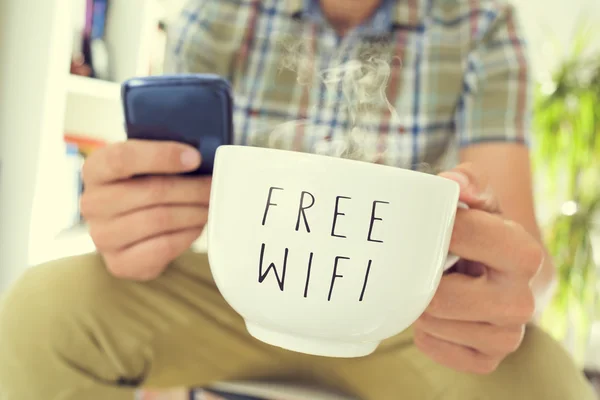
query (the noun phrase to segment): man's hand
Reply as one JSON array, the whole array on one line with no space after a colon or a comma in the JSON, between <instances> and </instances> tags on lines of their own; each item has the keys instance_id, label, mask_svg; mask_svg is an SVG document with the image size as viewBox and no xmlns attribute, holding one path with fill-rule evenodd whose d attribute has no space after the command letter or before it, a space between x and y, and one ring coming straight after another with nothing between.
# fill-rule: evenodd
<instances>
[{"instance_id":1,"label":"man's hand","mask_svg":"<svg viewBox=\"0 0 600 400\"><path fill-rule=\"evenodd\" d=\"M415 345L436 362L459 371L484 374L493 372L506 356L518 349L523 339L526 324L531 320L535 310L535 300L531 285L544 262L545 252L543 246L521 226L503 218L500 205L484 178L478 175L471 165L463 165L440 175L453 180L461 186L460 200L470 206L469 210L458 210L450 250L462 258L459 264L443 277L435 296L425 312L415 324Z\"/></svg>"},{"instance_id":2,"label":"man's hand","mask_svg":"<svg viewBox=\"0 0 600 400\"><path fill-rule=\"evenodd\" d=\"M206 223L211 182L209 178L182 177L174 174L195 170L201 162L199 153L194 149L178 143L129 140L125 142L107 146L92 153L84 165L83 172L85 189L81 202L82 213L89 225L91 237L105 260L109 271L117 277L138 280L148 280L158 277L171 261L188 249L199 236Z\"/></svg>"}]
</instances>

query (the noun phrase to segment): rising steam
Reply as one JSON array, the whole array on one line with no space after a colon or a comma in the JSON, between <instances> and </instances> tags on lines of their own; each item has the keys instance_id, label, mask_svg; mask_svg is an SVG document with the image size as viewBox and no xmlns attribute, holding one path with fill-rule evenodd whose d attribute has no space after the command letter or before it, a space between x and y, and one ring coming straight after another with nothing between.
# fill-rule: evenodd
<instances>
[{"instance_id":1,"label":"rising steam","mask_svg":"<svg viewBox=\"0 0 600 400\"><path fill-rule=\"evenodd\" d=\"M320 90L316 85L325 85L327 99L333 98L340 113L346 113L349 122L341 135L337 129L334 136L330 137L331 127L317 124L309 119L290 121L276 126L268 136L266 146L272 148L288 148L299 129L303 129L313 137L317 138L308 148L294 149L319 154L374 162L381 154L365 154L368 133L375 133L377 121L382 112L388 111L390 124L399 118L397 111L389 100L386 93L392 70L391 65L393 61L384 46L374 45L360 53L357 58L344 60L336 54L348 54L343 47L333 56L328 68L319 70L316 66L317 61L312 53L311 45L307 39L279 40L279 45L285 52L280 66L281 70L293 71L297 77L296 81L305 91Z\"/></svg>"}]
</instances>

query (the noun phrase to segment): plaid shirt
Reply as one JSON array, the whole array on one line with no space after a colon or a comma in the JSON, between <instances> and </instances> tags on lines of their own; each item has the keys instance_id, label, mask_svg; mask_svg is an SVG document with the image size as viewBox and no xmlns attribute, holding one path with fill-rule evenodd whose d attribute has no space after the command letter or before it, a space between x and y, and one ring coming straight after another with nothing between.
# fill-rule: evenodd
<instances>
[{"instance_id":1,"label":"plaid shirt","mask_svg":"<svg viewBox=\"0 0 600 400\"><path fill-rule=\"evenodd\" d=\"M170 29L167 70L172 73L214 73L228 78L232 84L235 100L234 122L236 143L354 157L368 161L406 168L440 169L454 162L459 148L483 142L527 142L531 119L531 81L526 49L515 11L505 0L384 0L370 19L341 38L323 16L318 0L189 0L179 19Z\"/></svg>"}]
</instances>

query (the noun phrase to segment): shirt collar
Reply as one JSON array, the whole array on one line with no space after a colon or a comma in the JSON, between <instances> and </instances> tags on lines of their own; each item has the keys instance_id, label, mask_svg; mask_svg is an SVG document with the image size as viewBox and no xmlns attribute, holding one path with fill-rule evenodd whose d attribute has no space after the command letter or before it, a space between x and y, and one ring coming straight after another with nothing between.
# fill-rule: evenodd
<instances>
[{"instance_id":1,"label":"shirt collar","mask_svg":"<svg viewBox=\"0 0 600 400\"><path fill-rule=\"evenodd\" d=\"M366 22L367 23L360 28L365 32L373 34L387 33L398 27L413 28L418 27L421 21L423 14L422 6L424 2L419 0L383 0L373 17ZM323 22L323 16L319 2L319 0L286 0L290 14L300 18L305 18L317 22Z\"/></svg>"}]
</instances>

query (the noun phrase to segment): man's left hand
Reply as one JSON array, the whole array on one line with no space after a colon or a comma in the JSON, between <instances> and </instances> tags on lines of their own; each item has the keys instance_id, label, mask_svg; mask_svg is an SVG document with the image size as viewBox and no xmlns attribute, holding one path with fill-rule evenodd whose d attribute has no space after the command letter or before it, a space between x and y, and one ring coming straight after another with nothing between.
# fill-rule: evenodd
<instances>
[{"instance_id":1,"label":"man's left hand","mask_svg":"<svg viewBox=\"0 0 600 400\"><path fill-rule=\"evenodd\" d=\"M483 374L492 373L505 357L519 348L524 336L526 324L531 321L535 308L535 299L531 284L543 265L545 254L543 246L520 225L503 217L501 207L485 178L476 172L472 165L461 165L453 170L439 175L457 182L461 188L460 200L468 205L469 209L458 209L449 252L461 257L461 261L442 278L440 285L428 308L415 324L414 340L417 347L436 362L459 371Z\"/></svg>"}]
</instances>

